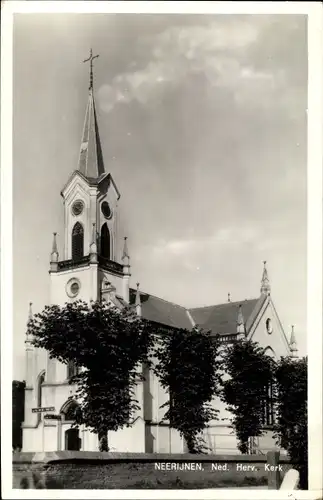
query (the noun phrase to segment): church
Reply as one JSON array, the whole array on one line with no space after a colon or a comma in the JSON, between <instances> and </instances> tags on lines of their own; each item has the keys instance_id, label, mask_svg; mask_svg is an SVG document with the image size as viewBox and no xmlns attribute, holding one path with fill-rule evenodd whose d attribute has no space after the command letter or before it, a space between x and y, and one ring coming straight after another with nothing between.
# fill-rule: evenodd
<instances>
[{"instance_id":1,"label":"church","mask_svg":"<svg viewBox=\"0 0 323 500\"><path fill-rule=\"evenodd\" d=\"M272 299L269 277L265 262L258 292L254 299L231 302L229 294L227 303L189 309L154 296L140 289L139 282L135 290L130 287L131 269L127 238L119 234L118 211L121 195L111 174L105 171L95 104L93 85L92 51L90 60L90 85L77 168L68 179L61 192L64 214L64 250L58 248L54 232L49 268L50 290L50 303L60 305L72 300L94 301L105 300L120 309L132 304L139 315L151 322L152 328L157 325L191 329L196 325L221 336L222 343L233 342L241 335L260 343L274 358L287 355L298 356L294 330L287 339ZM25 406L25 416L23 424L23 451L32 452L69 450L98 451L98 436L84 427L77 429L72 428L74 411L78 404L75 398L76 387L69 383L69 378L75 374L75 367L49 358L48 353L33 346L31 335L27 328L25 344L26 369ZM165 408L160 408L168 399L168 393L161 387L157 378L153 373L148 373L136 389L140 408L130 426L108 434L109 451L141 453L186 453L186 446L181 436L164 421ZM203 436L210 453L237 454L237 441L230 425L230 416L222 402L216 399L214 403L220 411L218 420L210 423ZM275 447L272 435L273 413L269 405L265 412L264 425L266 431L262 437L253 439L250 445L251 451L264 453ZM123 251L118 253L119 243L123 238ZM31 304L28 318L32 317Z\"/></svg>"}]
</instances>

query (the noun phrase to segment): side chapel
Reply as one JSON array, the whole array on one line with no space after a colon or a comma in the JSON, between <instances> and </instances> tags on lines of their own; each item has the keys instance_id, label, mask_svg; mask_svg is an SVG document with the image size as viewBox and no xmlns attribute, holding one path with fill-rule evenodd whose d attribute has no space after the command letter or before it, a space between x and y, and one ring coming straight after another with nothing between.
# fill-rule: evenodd
<instances>
[{"instance_id":1,"label":"side chapel","mask_svg":"<svg viewBox=\"0 0 323 500\"><path fill-rule=\"evenodd\" d=\"M154 296L139 289L130 288L130 260L126 236L123 241L123 251L119 253L118 205L121 195L111 174L105 171L93 90L92 51L90 61L90 84L78 164L62 190L64 213L64 249L62 257L58 251L55 232L50 261L50 303L60 305L73 300L95 301L104 299L120 308L133 304L138 314L150 321L152 325L165 325L174 328L191 328L196 325L221 336L223 342L233 342L241 335L258 342L277 358L283 355L297 356L297 347L293 327L288 341L273 302L266 264L264 263L260 292L254 299L231 302L229 295L227 303L189 309ZM66 365L49 357L47 352L33 347L31 335L27 328L25 344L26 367L25 418L23 425L23 451L29 452L69 450L98 451L98 436L84 428L72 429L73 416L78 404L75 398L75 387L69 384L69 378L76 373L73 364ZM149 373L146 381L137 385L137 397L140 403L140 408L131 427L109 433L109 444L111 451L128 452L182 453L186 451L185 444L177 432L162 420L166 410L160 406L168 399L168 394L163 390L154 374ZM230 416L221 402L215 399L215 406L221 410L219 420L213 423L205 430L204 439L211 452L224 454L237 453L237 442L230 426ZM252 440L252 450L265 452L274 447L271 428L274 417L269 397L264 412L264 424L267 430L265 436ZM32 412L33 408L52 407L60 419L45 419L43 413ZM30 305L29 318L33 314Z\"/></svg>"}]
</instances>

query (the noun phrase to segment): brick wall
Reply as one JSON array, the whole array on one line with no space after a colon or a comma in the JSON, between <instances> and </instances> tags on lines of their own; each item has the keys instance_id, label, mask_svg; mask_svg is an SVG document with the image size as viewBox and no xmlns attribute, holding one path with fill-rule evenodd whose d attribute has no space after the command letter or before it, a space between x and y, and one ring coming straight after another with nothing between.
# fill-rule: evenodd
<instances>
[{"instance_id":1,"label":"brick wall","mask_svg":"<svg viewBox=\"0 0 323 500\"><path fill-rule=\"evenodd\" d=\"M155 489L209 488L251 486L268 487L268 474L265 470L266 457L254 455L222 456L171 455L125 454L90 452L59 452L55 453L34 454L33 458L28 454L21 453L14 456L13 463L13 488L23 488L27 480L30 488L65 489L138 489L148 488ZM161 470L171 466L164 465L156 466L156 464L178 464L179 469L184 463L197 464L197 470ZM290 466L287 459L282 459L283 474ZM225 470L214 470L215 465L223 466L227 464ZM204 470L199 470L200 465Z\"/></svg>"}]
</instances>

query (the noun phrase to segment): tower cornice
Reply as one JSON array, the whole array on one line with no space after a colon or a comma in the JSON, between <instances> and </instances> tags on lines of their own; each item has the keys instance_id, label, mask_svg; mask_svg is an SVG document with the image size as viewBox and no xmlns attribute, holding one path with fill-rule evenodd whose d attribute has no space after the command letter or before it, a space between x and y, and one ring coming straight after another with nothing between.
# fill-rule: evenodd
<instances>
[{"instance_id":1,"label":"tower cornice","mask_svg":"<svg viewBox=\"0 0 323 500\"><path fill-rule=\"evenodd\" d=\"M99 178L93 179L95 178L88 178L82 174L79 170L75 170L70 176L60 193L63 198L67 197L69 192L69 188L72 184L72 182L75 177L79 177L81 181L83 181L87 187L96 189L100 190L104 185L104 183L111 184L115 190L117 200L119 200L121 196L116 184L111 174L110 173L106 173Z\"/></svg>"}]
</instances>

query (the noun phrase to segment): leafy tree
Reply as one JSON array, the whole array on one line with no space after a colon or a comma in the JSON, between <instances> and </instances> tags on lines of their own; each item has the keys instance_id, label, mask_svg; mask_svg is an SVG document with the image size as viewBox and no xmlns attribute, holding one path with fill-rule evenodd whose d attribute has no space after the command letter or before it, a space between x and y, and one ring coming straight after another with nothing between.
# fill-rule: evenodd
<instances>
[{"instance_id":1,"label":"leafy tree","mask_svg":"<svg viewBox=\"0 0 323 500\"><path fill-rule=\"evenodd\" d=\"M195 329L191 331L184 329L166 331L158 339L154 354L156 362L153 368L160 380L162 387L169 391L170 396L169 401L162 406L168 408L163 419L169 421L171 427L177 429L184 438L187 444L190 453L198 453L203 451L203 447L200 442L199 435L205 428L209 421L216 418L218 411L212 408L211 401L219 393L220 375L217 358L219 343L218 337L212 339L209 334Z\"/></svg>"},{"instance_id":2,"label":"leafy tree","mask_svg":"<svg viewBox=\"0 0 323 500\"><path fill-rule=\"evenodd\" d=\"M232 423L235 429L238 440L238 447L241 453L248 453L248 442L250 437L258 436L262 435L263 415L264 402L267 397L268 386L272 383L274 370L274 360L269 356L265 354L264 349L254 342L242 339L226 346L223 355L224 361L229 379L223 382L223 390L222 397L224 401L228 406L228 410L233 414Z\"/></svg>"},{"instance_id":3,"label":"leafy tree","mask_svg":"<svg viewBox=\"0 0 323 500\"><path fill-rule=\"evenodd\" d=\"M303 490L308 488L308 438L307 433L308 429L307 412L307 358L295 359L288 357L284 357L278 362L275 375L277 386L276 403L277 412L275 430L275 436L278 440L278 444L287 451L293 464L299 469L300 475L300 486Z\"/></svg>"},{"instance_id":4,"label":"leafy tree","mask_svg":"<svg viewBox=\"0 0 323 500\"><path fill-rule=\"evenodd\" d=\"M12 446L14 450L22 448L22 424L24 420L24 400L25 382L14 380L12 383Z\"/></svg>"},{"instance_id":5,"label":"leafy tree","mask_svg":"<svg viewBox=\"0 0 323 500\"><path fill-rule=\"evenodd\" d=\"M33 343L36 347L46 349L51 357L63 363L73 362L79 370L78 374L71 378L70 382L77 384L77 397L80 403L79 411L75 412L75 425L85 424L93 432L98 433L101 451L108 451L107 432L131 425L131 420L135 412L139 407L135 395L135 386L142 377L140 369L141 364L147 361L150 342L149 325L135 314L129 307L121 310L111 307L106 303L93 302L89 305L81 300L60 307L56 305L48 306L40 313L35 315L29 324L29 330L34 339Z\"/></svg>"}]
</instances>

